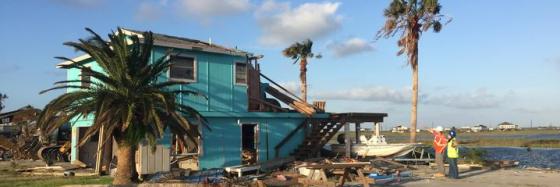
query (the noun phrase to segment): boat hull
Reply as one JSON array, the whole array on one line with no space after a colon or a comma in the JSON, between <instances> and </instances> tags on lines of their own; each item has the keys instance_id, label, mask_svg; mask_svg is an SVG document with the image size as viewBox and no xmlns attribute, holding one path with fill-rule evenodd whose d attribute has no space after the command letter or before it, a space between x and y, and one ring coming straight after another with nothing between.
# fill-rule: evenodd
<instances>
[{"instance_id":1,"label":"boat hull","mask_svg":"<svg viewBox=\"0 0 560 187\"><path fill-rule=\"evenodd\" d=\"M377 145L357 144L353 144L351 148L351 152L360 156L372 157L374 156L379 157L398 156L402 154L405 154L414 149L418 144L409 143L409 144L404 143L400 144L381 144ZM345 153L346 149L344 144L331 144L331 148L333 152L341 153Z\"/></svg>"}]
</instances>

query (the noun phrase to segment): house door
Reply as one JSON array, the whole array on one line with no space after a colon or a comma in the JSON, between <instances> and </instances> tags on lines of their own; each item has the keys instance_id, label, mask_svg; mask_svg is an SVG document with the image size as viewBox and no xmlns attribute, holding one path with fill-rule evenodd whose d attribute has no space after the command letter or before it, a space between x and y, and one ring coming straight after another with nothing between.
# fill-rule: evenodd
<instances>
[{"instance_id":1,"label":"house door","mask_svg":"<svg viewBox=\"0 0 560 187\"><path fill-rule=\"evenodd\" d=\"M241 127L241 144L242 142L241 152L242 164L253 164L257 162L258 158L258 125L256 124L242 124Z\"/></svg>"}]
</instances>

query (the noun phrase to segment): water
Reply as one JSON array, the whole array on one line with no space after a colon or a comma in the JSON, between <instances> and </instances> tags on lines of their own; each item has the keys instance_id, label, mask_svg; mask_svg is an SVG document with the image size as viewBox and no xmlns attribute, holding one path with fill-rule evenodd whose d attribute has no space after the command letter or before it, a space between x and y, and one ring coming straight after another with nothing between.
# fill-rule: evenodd
<instances>
[{"instance_id":1,"label":"water","mask_svg":"<svg viewBox=\"0 0 560 187\"><path fill-rule=\"evenodd\" d=\"M547 139L556 140L560 140L560 133L552 134L498 134L500 135L492 134L487 134L467 133L463 133L458 136L459 140L464 141L468 141L484 139L517 139L534 140ZM388 142L403 142L409 140L409 136L386 136ZM432 141L434 137L430 134L420 134L417 138L418 141Z\"/></svg>"},{"instance_id":2,"label":"water","mask_svg":"<svg viewBox=\"0 0 560 187\"><path fill-rule=\"evenodd\" d=\"M523 147L478 147L487 151L485 158L491 160L514 160L519 161L519 166L522 167L551 168L554 169L560 169L560 149L556 148L533 148L529 151Z\"/></svg>"}]
</instances>

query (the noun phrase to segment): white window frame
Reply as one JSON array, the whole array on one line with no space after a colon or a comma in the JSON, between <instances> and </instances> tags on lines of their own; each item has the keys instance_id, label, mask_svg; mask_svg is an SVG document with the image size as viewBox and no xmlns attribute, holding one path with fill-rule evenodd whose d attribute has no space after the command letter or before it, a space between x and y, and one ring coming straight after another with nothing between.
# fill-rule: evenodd
<instances>
[{"instance_id":1,"label":"white window frame","mask_svg":"<svg viewBox=\"0 0 560 187\"><path fill-rule=\"evenodd\" d=\"M248 85L248 78L249 70L248 63L244 62L235 62L233 68L233 81L235 85L246 86ZM238 83L237 80L237 64L245 64L246 69L245 74L245 83Z\"/></svg>"},{"instance_id":2,"label":"white window frame","mask_svg":"<svg viewBox=\"0 0 560 187\"><path fill-rule=\"evenodd\" d=\"M198 80L198 62L196 56L191 55L175 54L174 54L166 56L167 60L172 60L173 57L186 58L192 58L193 60L193 79L176 78L172 78L171 75L171 71L172 65L170 66L168 71L167 72L167 76L170 81L175 81L189 83L196 83Z\"/></svg>"}]
</instances>

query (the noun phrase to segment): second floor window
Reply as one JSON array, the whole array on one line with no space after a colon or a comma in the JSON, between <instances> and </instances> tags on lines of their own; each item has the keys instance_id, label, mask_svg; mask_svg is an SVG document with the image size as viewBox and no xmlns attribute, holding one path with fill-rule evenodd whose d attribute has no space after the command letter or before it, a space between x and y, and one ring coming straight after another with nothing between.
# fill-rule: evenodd
<instances>
[{"instance_id":1,"label":"second floor window","mask_svg":"<svg viewBox=\"0 0 560 187\"><path fill-rule=\"evenodd\" d=\"M196 82L196 72L195 59L191 57L176 56L172 56L170 60L171 60L171 64L169 76L171 80L178 81L192 82Z\"/></svg>"},{"instance_id":2,"label":"second floor window","mask_svg":"<svg viewBox=\"0 0 560 187\"><path fill-rule=\"evenodd\" d=\"M246 63L242 63L239 62L235 63L235 83L237 84L241 84L246 85L247 83L247 65Z\"/></svg>"}]
</instances>

